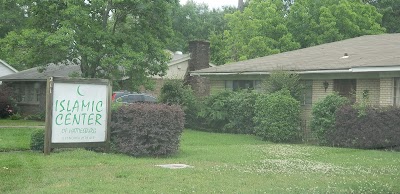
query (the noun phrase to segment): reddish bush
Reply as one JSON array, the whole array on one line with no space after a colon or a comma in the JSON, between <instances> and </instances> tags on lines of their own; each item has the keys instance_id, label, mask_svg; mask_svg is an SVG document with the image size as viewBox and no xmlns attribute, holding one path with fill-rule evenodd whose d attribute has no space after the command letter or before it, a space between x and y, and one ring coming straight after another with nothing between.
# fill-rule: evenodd
<instances>
[{"instance_id":1,"label":"reddish bush","mask_svg":"<svg viewBox=\"0 0 400 194\"><path fill-rule=\"evenodd\" d=\"M158 104L134 103L135 104L125 105L113 112L111 124L111 139L116 151L130 155L137 156L165 156L173 154L178 151L180 140L180 136L184 127L184 114L182 110L179 106L172 105Z\"/></svg>"},{"instance_id":2,"label":"reddish bush","mask_svg":"<svg viewBox=\"0 0 400 194\"><path fill-rule=\"evenodd\" d=\"M365 114L360 115L358 110L350 106L345 106L336 111L336 117L335 130L334 130L327 134L328 143L335 146L368 149L392 148L400 145L400 108L393 107L381 108L375 108L369 107L365 109Z\"/></svg>"}]
</instances>

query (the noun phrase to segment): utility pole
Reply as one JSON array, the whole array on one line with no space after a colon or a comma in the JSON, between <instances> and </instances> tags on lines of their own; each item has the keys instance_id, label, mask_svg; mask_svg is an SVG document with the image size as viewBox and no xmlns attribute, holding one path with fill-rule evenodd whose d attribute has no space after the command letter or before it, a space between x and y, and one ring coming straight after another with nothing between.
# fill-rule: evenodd
<instances>
[{"instance_id":1,"label":"utility pole","mask_svg":"<svg viewBox=\"0 0 400 194\"><path fill-rule=\"evenodd\" d=\"M238 8L242 13L244 9L244 1L242 0L238 0Z\"/></svg>"}]
</instances>

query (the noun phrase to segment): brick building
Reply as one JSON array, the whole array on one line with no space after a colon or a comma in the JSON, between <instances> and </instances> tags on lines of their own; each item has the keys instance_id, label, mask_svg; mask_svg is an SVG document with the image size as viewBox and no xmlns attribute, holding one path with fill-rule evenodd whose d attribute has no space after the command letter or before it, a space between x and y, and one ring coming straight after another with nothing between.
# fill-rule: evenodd
<instances>
[{"instance_id":1,"label":"brick building","mask_svg":"<svg viewBox=\"0 0 400 194\"><path fill-rule=\"evenodd\" d=\"M240 88L250 88L259 89L260 83L269 76L270 73L277 70L290 71L298 73L305 86L302 102L303 118L306 124L310 122L311 108L314 103L322 99L333 92L338 92L339 94L347 97L354 101L359 101L367 96L369 104L375 106L400 106L400 34L382 34L380 35L369 35L292 51L249 60L241 61L219 66L191 72L191 75L195 77L206 77L210 79L211 89L211 94L223 90L230 90Z\"/></svg>"}]
</instances>

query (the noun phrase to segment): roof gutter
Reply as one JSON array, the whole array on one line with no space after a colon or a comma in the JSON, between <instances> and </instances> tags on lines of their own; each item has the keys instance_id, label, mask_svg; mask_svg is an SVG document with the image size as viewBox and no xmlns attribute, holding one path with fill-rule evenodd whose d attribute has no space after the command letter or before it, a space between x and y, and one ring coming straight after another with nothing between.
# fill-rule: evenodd
<instances>
[{"instance_id":1,"label":"roof gutter","mask_svg":"<svg viewBox=\"0 0 400 194\"><path fill-rule=\"evenodd\" d=\"M45 82L48 80L46 79L0 79L0 81L5 82L21 82L36 81L41 81Z\"/></svg>"},{"instance_id":2,"label":"roof gutter","mask_svg":"<svg viewBox=\"0 0 400 194\"><path fill-rule=\"evenodd\" d=\"M381 72L396 71L400 71L400 66L386 66L382 67L353 67L349 69L328 70L321 70L301 71L292 71L300 74L318 74L339 73L352 73L373 72ZM209 72L193 72L189 74L192 76L202 76L223 75L268 75L271 73L269 72L220 72L222 73L216 72L215 73Z\"/></svg>"},{"instance_id":3,"label":"roof gutter","mask_svg":"<svg viewBox=\"0 0 400 194\"><path fill-rule=\"evenodd\" d=\"M242 72L240 73L232 72L226 73L228 72L222 73L224 72L219 73L203 72L205 73L199 72L194 72L189 74L192 76L201 76L220 75L268 75L272 73L270 72ZM348 73L352 71L348 69L344 69L342 70L324 70L306 71L292 71L300 74L314 74L319 73L317 74L326 73Z\"/></svg>"},{"instance_id":4,"label":"roof gutter","mask_svg":"<svg viewBox=\"0 0 400 194\"><path fill-rule=\"evenodd\" d=\"M395 71L400 71L400 66L386 66L384 67L354 67L351 69L353 73L354 72L378 72Z\"/></svg>"}]
</instances>

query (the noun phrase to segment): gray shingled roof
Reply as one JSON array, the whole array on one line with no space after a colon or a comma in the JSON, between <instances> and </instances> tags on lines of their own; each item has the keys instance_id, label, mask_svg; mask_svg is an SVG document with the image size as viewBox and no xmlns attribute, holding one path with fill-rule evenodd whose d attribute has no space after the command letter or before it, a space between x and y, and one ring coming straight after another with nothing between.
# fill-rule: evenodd
<instances>
[{"instance_id":1,"label":"gray shingled roof","mask_svg":"<svg viewBox=\"0 0 400 194\"><path fill-rule=\"evenodd\" d=\"M276 70L312 71L323 70L339 70L348 69L356 67L387 67L400 66L400 34L384 34L380 35L369 35L320 45L288 52L237 62L195 71L191 75L231 73L245 73L268 72ZM349 58L342 58L346 52Z\"/></svg>"},{"instance_id":2,"label":"gray shingled roof","mask_svg":"<svg viewBox=\"0 0 400 194\"><path fill-rule=\"evenodd\" d=\"M81 70L79 65L56 65L52 64L47 67L43 72L39 72L37 68L33 68L18 72L18 73L8 75L1 77L0 76L0 81L43 81L47 80L47 78L52 76L55 77L68 77L75 72L80 74Z\"/></svg>"}]
</instances>

